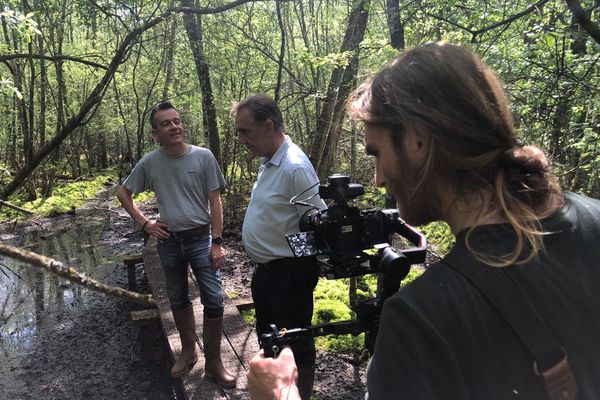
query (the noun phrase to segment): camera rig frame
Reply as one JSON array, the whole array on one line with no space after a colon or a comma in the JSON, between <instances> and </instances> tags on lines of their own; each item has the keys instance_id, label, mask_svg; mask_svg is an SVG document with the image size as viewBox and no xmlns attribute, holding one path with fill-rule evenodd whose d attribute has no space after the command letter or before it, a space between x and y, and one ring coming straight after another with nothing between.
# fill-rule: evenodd
<instances>
[{"instance_id":1,"label":"camera rig frame","mask_svg":"<svg viewBox=\"0 0 600 400\"><path fill-rule=\"evenodd\" d=\"M309 337L350 334L356 336L364 332L366 347L370 354L373 353L383 302L399 290L401 281L406 277L412 264L416 264L425 262L427 241L424 235L406 223L399 216L398 209L386 209L386 210L362 212L361 219L373 220L386 227L384 234L389 239L389 234L396 233L406 239L416 247L396 251L387 242L373 243L372 248L362 252L361 257L354 255L349 257L345 256L332 258L333 251L329 248L323 251L313 251L320 265L322 274L331 279L353 276L364 275L368 273L378 273L380 278L377 296L359 303L355 319L351 320L332 322L306 327L280 330L276 325L270 323L270 332L261 334L259 338L260 346L264 350L265 356L276 357L282 347ZM359 258L361 262L351 262L360 269L335 275L336 269L339 273L340 264ZM288 241L292 247L289 236ZM377 235L380 240L382 235ZM347 207L344 202L343 207Z\"/></svg>"}]
</instances>

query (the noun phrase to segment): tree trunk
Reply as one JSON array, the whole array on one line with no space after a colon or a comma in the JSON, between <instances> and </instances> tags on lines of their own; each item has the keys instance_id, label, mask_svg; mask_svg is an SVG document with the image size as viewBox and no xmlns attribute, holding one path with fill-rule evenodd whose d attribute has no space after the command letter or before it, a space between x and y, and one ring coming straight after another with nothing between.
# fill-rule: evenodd
<instances>
[{"instance_id":1,"label":"tree trunk","mask_svg":"<svg viewBox=\"0 0 600 400\"><path fill-rule=\"evenodd\" d=\"M580 25L592 38L596 43L600 44L600 27L596 24L591 21L589 15L590 13L582 8L578 0L567 0L566 2L574 17Z\"/></svg>"},{"instance_id":2,"label":"tree trunk","mask_svg":"<svg viewBox=\"0 0 600 400\"><path fill-rule=\"evenodd\" d=\"M282 78L283 67L284 63L285 47L285 41L286 35L281 14L281 0L276 0L277 20L281 35L280 52L279 57L277 77L276 86L274 96L274 101L278 104L280 97L280 93Z\"/></svg>"},{"instance_id":3,"label":"tree trunk","mask_svg":"<svg viewBox=\"0 0 600 400\"><path fill-rule=\"evenodd\" d=\"M399 51L404 50L405 46L405 42L403 26L399 16L399 0L387 0L386 7L386 11L387 23L390 34L390 42L393 48Z\"/></svg>"},{"instance_id":4,"label":"tree trunk","mask_svg":"<svg viewBox=\"0 0 600 400\"><path fill-rule=\"evenodd\" d=\"M173 80L173 69L174 49L176 45L176 41L177 21L174 17L171 26L167 43L165 44L166 48L165 73L165 82L162 94L162 100L167 100L169 97L169 90Z\"/></svg>"},{"instance_id":5,"label":"tree trunk","mask_svg":"<svg viewBox=\"0 0 600 400\"><path fill-rule=\"evenodd\" d=\"M345 102L352 88L352 83L356 77L358 66L359 46L364 37L368 18L367 6L370 0L362 0L355 5L351 11L347 24L345 35L339 52L353 52L347 66L337 66L333 70L324 102L316 124L316 130L313 143L309 157L315 166L318 174L321 179L325 178L331 169L341 128L341 119L343 115Z\"/></svg>"},{"instance_id":6,"label":"tree trunk","mask_svg":"<svg viewBox=\"0 0 600 400\"><path fill-rule=\"evenodd\" d=\"M203 40L202 21L200 15L195 15L185 14L183 17L185 27L194 59L202 96L203 123L205 140L220 166L223 167L220 146L220 141L216 118L216 112L214 104L210 76L209 67L206 61L203 48ZM180 0L183 7L193 7L194 5L191 0Z\"/></svg>"}]
</instances>

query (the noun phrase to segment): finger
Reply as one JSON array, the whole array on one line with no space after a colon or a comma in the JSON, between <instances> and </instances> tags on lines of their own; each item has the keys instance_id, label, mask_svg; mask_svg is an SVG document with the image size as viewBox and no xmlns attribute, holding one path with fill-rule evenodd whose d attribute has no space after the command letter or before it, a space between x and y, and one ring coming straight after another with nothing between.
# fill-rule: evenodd
<instances>
[{"instance_id":1,"label":"finger","mask_svg":"<svg viewBox=\"0 0 600 400\"><path fill-rule=\"evenodd\" d=\"M250 365L251 366L258 363L266 358L264 354L264 350L263 349L259 349L261 350L251 359L249 363Z\"/></svg>"},{"instance_id":2,"label":"finger","mask_svg":"<svg viewBox=\"0 0 600 400\"><path fill-rule=\"evenodd\" d=\"M294 355L290 347L284 347L278 356L278 359L280 359L283 361L289 361L295 363L295 360Z\"/></svg>"}]
</instances>

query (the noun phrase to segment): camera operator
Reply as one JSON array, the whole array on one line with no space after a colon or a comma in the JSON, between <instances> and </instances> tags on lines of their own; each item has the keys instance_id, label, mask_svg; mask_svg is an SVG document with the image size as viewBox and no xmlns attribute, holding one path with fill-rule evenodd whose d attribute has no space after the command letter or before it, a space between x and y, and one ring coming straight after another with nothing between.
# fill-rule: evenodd
<instances>
[{"instance_id":1,"label":"camera operator","mask_svg":"<svg viewBox=\"0 0 600 400\"><path fill-rule=\"evenodd\" d=\"M364 122L366 152L376 158L375 182L397 198L401 217L414 226L436 221L446 221L457 238L451 253L472 255L484 264L509 270L563 348L578 386L578 399L600 399L600 275L597 267L600 256L600 201L560 190L547 158L538 147L519 145L511 116L508 100L495 73L467 48L438 42L406 51L356 91L350 105L353 117ZM528 350L503 317L467 278L442 260L432 266L418 279L403 288L387 300L382 312L376 344L367 372L368 399L548 399L546 389ZM261 353L251 360L248 377L252 399L295 398L293 355L284 349L277 359L265 358Z\"/></svg>"},{"instance_id":2,"label":"camera operator","mask_svg":"<svg viewBox=\"0 0 600 400\"><path fill-rule=\"evenodd\" d=\"M280 109L272 99L263 95L255 94L233 105L231 111L234 118L239 141L255 156L261 156L261 164L242 228L242 239L246 252L257 265L252 278L251 288L256 314L256 328L258 335L269 332L269 324L290 328L299 328L311 325L313 310L313 292L318 280L318 270L315 257L295 258L284 235L299 232L299 220L309 207L290 205L290 199L306 190L305 197L315 195L309 202L319 209L327 207L319 197L316 185L319 181L313 166L302 151L284 132L284 124ZM309 399L313 388L316 354L313 339L308 337L291 346L298 363L298 386L302 399Z\"/></svg>"}]
</instances>

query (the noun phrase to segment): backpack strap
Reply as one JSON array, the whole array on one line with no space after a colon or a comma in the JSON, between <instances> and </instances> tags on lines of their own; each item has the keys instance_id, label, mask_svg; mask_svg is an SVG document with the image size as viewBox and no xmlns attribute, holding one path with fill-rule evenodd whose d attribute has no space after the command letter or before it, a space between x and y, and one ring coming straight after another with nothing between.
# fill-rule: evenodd
<instances>
[{"instance_id":1,"label":"backpack strap","mask_svg":"<svg viewBox=\"0 0 600 400\"><path fill-rule=\"evenodd\" d=\"M535 308L528 300L524 292L506 268L498 268L489 266L475 259L469 252L452 251L441 261L466 277L500 313L513 330L529 350L534 359L533 367L535 374L542 377L550 400L575 400L577 391L577 384L567 359L567 354L545 323Z\"/></svg>"}]
</instances>

